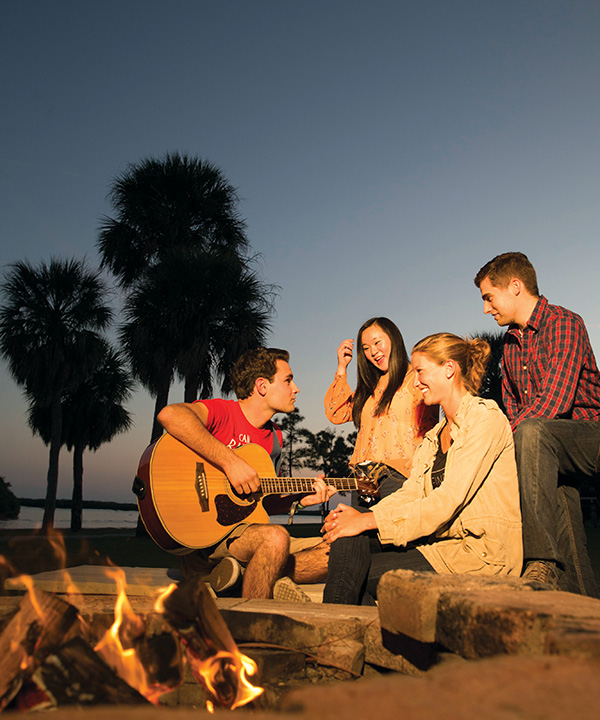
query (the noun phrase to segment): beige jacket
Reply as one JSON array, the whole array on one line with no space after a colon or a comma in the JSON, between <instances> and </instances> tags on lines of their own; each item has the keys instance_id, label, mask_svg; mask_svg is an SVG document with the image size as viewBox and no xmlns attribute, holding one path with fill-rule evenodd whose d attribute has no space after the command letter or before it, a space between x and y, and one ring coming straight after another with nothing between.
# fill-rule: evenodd
<instances>
[{"instance_id":1,"label":"beige jacket","mask_svg":"<svg viewBox=\"0 0 600 720\"><path fill-rule=\"evenodd\" d=\"M415 454L411 474L401 489L379 502L373 509L382 543L404 546L413 541L437 573L520 574L522 566L522 537L519 492L512 432L508 421L495 402L467 394L462 401L451 429L452 443L447 455L445 478L440 487L434 490L431 481L431 470L438 446L438 435L442 422L428 432Z\"/></svg>"}]
</instances>

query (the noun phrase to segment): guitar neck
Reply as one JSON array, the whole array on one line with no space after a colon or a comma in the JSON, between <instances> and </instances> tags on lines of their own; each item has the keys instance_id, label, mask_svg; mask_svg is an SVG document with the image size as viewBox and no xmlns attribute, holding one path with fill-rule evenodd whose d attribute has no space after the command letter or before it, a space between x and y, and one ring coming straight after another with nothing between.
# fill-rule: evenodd
<instances>
[{"instance_id":1,"label":"guitar neck","mask_svg":"<svg viewBox=\"0 0 600 720\"><path fill-rule=\"evenodd\" d=\"M300 494L313 492L313 486L314 478L308 477L260 477L262 494ZM358 489L357 479L353 478L324 478L325 483L334 487L339 491L354 491Z\"/></svg>"}]
</instances>

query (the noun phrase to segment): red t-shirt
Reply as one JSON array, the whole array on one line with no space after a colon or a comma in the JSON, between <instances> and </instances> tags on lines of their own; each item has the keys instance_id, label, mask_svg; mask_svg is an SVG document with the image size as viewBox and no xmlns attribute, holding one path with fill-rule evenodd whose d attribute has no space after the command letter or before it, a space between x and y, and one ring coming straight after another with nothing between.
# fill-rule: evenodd
<instances>
[{"instance_id":1,"label":"red t-shirt","mask_svg":"<svg viewBox=\"0 0 600 720\"><path fill-rule=\"evenodd\" d=\"M281 455L282 435L280 428L274 423L270 422L263 428L256 428L245 417L238 401L218 399L197 400L204 404L208 410L208 415L206 427L213 436L228 447L233 449L249 443L254 443L260 445L270 454L275 468L279 468ZM279 450L273 453L273 431L275 431L279 440Z\"/></svg>"}]
</instances>

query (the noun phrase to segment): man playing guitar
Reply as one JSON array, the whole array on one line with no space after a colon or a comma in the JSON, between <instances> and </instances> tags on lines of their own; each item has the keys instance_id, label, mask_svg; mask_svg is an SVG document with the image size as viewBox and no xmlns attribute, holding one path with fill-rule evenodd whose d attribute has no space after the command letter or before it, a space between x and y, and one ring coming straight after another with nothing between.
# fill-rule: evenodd
<instances>
[{"instance_id":1,"label":"man playing guitar","mask_svg":"<svg viewBox=\"0 0 600 720\"><path fill-rule=\"evenodd\" d=\"M223 471L235 491L244 497L260 490L260 479L256 470L233 450L249 442L258 444L268 452L278 472L281 458L281 430L271 421L275 413L291 413L299 390L294 382L287 351L271 348L259 348L245 352L235 364L232 374L232 385L238 400L207 400L169 405L161 410L157 418L170 435ZM276 581L283 576L289 576L294 582L311 583L323 581L326 575L328 546L318 538L299 540L292 538L283 526L271 524L247 524L241 523L223 540L216 545L182 557L184 574L192 559L208 561L213 565L230 556L245 566L242 590L242 598L272 598ZM303 507L326 502L337 490L326 484L321 477L315 477L313 487L314 492L302 497ZM270 495L264 499L264 506L269 514L286 513L297 496Z\"/></svg>"}]
</instances>

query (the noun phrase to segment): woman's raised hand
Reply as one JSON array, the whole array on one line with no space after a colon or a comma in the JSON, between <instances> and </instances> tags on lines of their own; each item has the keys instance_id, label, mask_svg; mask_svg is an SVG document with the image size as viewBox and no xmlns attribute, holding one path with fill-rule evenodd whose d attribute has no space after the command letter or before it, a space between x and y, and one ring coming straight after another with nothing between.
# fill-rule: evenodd
<instances>
[{"instance_id":1,"label":"woman's raised hand","mask_svg":"<svg viewBox=\"0 0 600 720\"><path fill-rule=\"evenodd\" d=\"M352 360L354 341L353 339L345 339L340 345L337 350L338 366L336 374L341 375L346 374L348 364Z\"/></svg>"}]
</instances>

